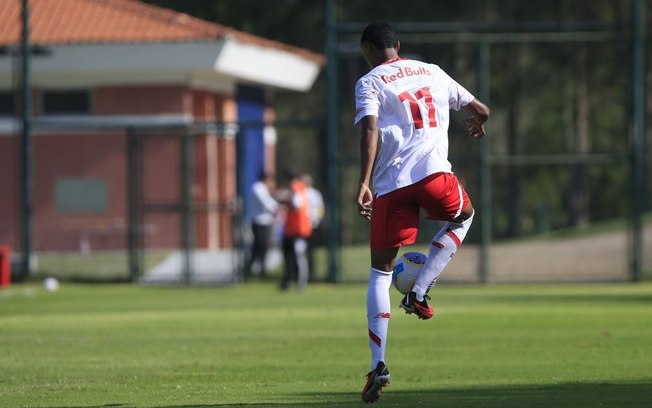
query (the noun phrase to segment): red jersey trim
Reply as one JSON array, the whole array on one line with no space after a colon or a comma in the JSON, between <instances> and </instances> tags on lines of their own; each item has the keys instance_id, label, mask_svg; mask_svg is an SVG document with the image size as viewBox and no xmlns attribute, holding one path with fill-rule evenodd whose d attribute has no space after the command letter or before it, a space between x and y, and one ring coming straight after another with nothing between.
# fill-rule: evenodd
<instances>
[{"instance_id":1,"label":"red jersey trim","mask_svg":"<svg viewBox=\"0 0 652 408\"><path fill-rule=\"evenodd\" d=\"M383 65L390 64L397 61L406 60L405 58L401 58L400 57L386 61L379 65Z\"/></svg>"}]
</instances>

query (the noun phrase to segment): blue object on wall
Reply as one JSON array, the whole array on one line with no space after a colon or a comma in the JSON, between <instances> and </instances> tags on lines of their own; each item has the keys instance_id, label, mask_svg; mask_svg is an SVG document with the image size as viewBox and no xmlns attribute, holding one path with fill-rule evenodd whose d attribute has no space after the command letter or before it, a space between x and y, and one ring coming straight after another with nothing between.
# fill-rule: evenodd
<instances>
[{"instance_id":1,"label":"blue object on wall","mask_svg":"<svg viewBox=\"0 0 652 408\"><path fill-rule=\"evenodd\" d=\"M250 200L249 196L253 183L257 181L264 168L265 146L263 136L263 125L265 105L264 89L259 87L239 85L237 89L237 105L239 128L236 148L237 160L237 173L238 193L243 201L243 214L246 220L251 220Z\"/></svg>"}]
</instances>

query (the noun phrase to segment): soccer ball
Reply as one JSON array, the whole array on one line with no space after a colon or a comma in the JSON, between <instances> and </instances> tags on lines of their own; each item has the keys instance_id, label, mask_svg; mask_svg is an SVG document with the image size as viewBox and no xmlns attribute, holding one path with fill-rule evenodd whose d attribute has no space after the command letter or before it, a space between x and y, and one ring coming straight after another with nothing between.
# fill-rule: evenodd
<instances>
[{"instance_id":1,"label":"soccer ball","mask_svg":"<svg viewBox=\"0 0 652 408\"><path fill-rule=\"evenodd\" d=\"M397 259L393 270L392 279L393 286L401 293L406 294L410 292L417 278L427 259L426 255L422 253L414 251L405 253ZM428 289L430 290L434 284L434 280Z\"/></svg>"},{"instance_id":2,"label":"soccer ball","mask_svg":"<svg viewBox=\"0 0 652 408\"><path fill-rule=\"evenodd\" d=\"M43 282L43 285L46 290L50 292L56 292L59 288L59 281L55 278L51 277L47 277Z\"/></svg>"}]
</instances>

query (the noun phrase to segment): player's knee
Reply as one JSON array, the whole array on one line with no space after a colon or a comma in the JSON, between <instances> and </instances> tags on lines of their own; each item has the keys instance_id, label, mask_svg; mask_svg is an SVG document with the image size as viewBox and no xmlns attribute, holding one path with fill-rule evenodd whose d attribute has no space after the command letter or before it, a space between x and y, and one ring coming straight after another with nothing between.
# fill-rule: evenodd
<instances>
[{"instance_id":1,"label":"player's knee","mask_svg":"<svg viewBox=\"0 0 652 408\"><path fill-rule=\"evenodd\" d=\"M474 213L474 208L470 206L466 208L454 219L453 218L453 222L458 223L463 223L463 222L468 220L473 217Z\"/></svg>"},{"instance_id":2,"label":"player's knee","mask_svg":"<svg viewBox=\"0 0 652 408\"><path fill-rule=\"evenodd\" d=\"M372 268L389 273L391 273L394 265L394 261L396 257L398 252L398 248L392 248L383 250L371 249L371 264Z\"/></svg>"}]
</instances>

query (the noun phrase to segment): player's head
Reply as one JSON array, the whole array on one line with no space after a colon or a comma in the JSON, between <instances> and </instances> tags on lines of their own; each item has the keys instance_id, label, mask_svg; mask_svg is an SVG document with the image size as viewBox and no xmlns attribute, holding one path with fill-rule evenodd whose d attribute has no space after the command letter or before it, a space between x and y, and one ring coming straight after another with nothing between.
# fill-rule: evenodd
<instances>
[{"instance_id":1,"label":"player's head","mask_svg":"<svg viewBox=\"0 0 652 408\"><path fill-rule=\"evenodd\" d=\"M263 169L259 173L258 180L261 181L266 181L270 179L274 179L274 174L270 173Z\"/></svg>"},{"instance_id":2,"label":"player's head","mask_svg":"<svg viewBox=\"0 0 652 408\"><path fill-rule=\"evenodd\" d=\"M303 173L300 178L301 178L302 182L307 186L312 186L313 184L313 179L311 175L307 173Z\"/></svg>"},{"instance_id":3,"label":"player's head","mask_svg":"<svg viewBox=\"0 0 652 408\"><path fill-rule=\"evenodd\" d=\"M398 36L389 23L376 21L369 24L362 33L361 40L361 44L368 43L372 45L378 50L383 50L392 48L397 49L398 47Z\"/></svg>"},{"instance_id":4,"label":"player's head","mask_svg":"<svg viewBox=\"0 0 652 408\"><path fill-rule=\"evenodd\" d=\"M262 170L259 174L259 178L257 179L261 182L265 183L269 189L274 189L275 187L275 175L272 173Z\"/></svg>"},{"instance_id":5,"label":"player's head","mask_svg":"<svg viewBox=\"0 0 652 408\"><path fill-rule=\"evenodd\" d=\"M395 32L389 24L385 22L372 22L364 30L361 37L361 47L364 58L372 68L388 60L393 59L398 57L398 52L400 44Z\"/></svg>"}]
</instances>

